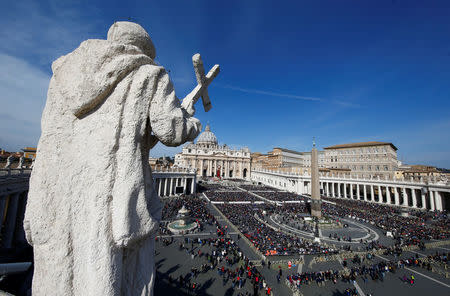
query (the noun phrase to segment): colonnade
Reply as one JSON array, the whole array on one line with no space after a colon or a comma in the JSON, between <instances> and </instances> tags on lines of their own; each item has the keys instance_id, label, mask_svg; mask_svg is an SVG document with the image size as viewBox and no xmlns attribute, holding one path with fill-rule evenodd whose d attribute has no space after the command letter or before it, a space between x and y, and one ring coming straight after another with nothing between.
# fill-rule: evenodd
<instances>
[{"instance_id":1,"label":"colonnade","mask_svg":"<svg viewBox=\"0 0 450 296\"><path fill-rule=\"evenodd\" d=\"M395 180L391 179L382 180L379 178L357 178L346 176L322 175L319 177L322 196L333 198L357 200L374 203L435 211L450 210L450 183L438 179L424 180ZM279 189L306 195L311 194L311 177L306 174L285 173L266 170L254 170L250 173L252 181L274 187Z\"/></svg>"},{"instance_id":2,"label":"colonnade","mask_svg":"<svg viewBox=\"0 0 450 296\"><path fill-rule=\"evenodd\" d=\"M386 184L373 184L342 182L332 182L324 181L320 183L321 192L323 196L334 198L361 200L368 202L424 209L433 210L443 210L443 197L440 191L436 190L427 190L423 188L412 186L397 186Z\"/></svg>"},{"instance_id":3,"label":"colonnade","mask_svg":"<svg viewBox=\"0 0 450 296\"><path fill-rule=\"evenodd\" d=\"M26 243L25 234L23 228L23 221L28 191L18 192L7 194L0 195L0 228L2 231L1 248L12 248L18 244L22 244Z\"/></svg>"},{"instance_id":4,"label":"colonnade","mask_svg":"<svg viewBox=\"0 0 450 296\"><path fill-rule=\"evenodd\" d=\"M172 196L176 194L194 194L196 189L195 181L194 177L176 177L170 176L172 177L164 177L155 179L155 187L157 191L159 196ZM180 190L182 187L182 191Z\"/></svg>"}]
</instances>

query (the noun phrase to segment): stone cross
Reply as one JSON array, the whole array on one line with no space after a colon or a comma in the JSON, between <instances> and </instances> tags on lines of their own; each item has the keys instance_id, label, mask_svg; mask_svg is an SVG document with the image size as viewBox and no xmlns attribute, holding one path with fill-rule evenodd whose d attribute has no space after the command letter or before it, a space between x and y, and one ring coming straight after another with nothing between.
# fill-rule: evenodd
<instances>
[{"instance_id":1,"label":"stone cross","mask_svg":"<svg viewBox=\"0 0 450 296\"><path fill-rule=\"evenodd\" d=\"M201 96L205 112L208 112L212 107L207 88L209 85L220 72L220 68L218 64L214 65L208 73L209 74L205 75L205 70L199 52L192 57L192 59L198 85L194 89L190 94L188 94L182 104L192 101L196 102Z\"/></svg>"}]
</instances>

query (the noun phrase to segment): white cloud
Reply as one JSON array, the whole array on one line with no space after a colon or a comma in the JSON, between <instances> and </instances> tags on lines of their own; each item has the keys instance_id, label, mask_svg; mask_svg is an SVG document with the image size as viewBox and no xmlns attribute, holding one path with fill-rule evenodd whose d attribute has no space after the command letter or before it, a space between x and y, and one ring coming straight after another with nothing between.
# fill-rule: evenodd
<instances>
[{"instance_id":1,"label":"white cloud","mask_svg":"<svg viewBox=\"0 0 450 296\"><path fill-rule=\"evenodd\" d=\"M1 104L0 119L0 147L10 150L19 150L25 146L36 146L40 133L40 118L45 103L47 90L50 78L47 74L23 60L6 54L0 53L0 64L3 68L0 72L0 100Z\"/></svg>"},{"instance_id":2,"label":"white cloud","mask_svg":"<svg viewBox=\"0 0 450 296\"><path fill-rule=\"evenodd\" d=\"M0 44L0 51L18 57L24 58L34 63L32 64L49 68L50 63L58 57L71 51L80 44L84 37L95 35L94 27L97 22L94 16L98 12L94 9L84 10L77 6L68 2L52 1L48 3L37 1L24 0L26 1L11 1L2 6L2 12L0 12L0 40L4 40ZM83 18L92 17L88 22Z\"/></svg>"},{"instance_id":3,"label":"white cloud","mask_svg":"<svg viewBox=\"0 0 450 296\"><path fill-rule=\"evenodd\" d=\"M322 99L314 97L309 97L282 93L269 91L252 89L243 88L229 85L224 85L216 84L217 86L222 87L227 89L236 90L241 92L266 95L270 96L281 97L282 97L312 101L321 101Z\"/></svg>"},{"instance_id":4,"label":"white cloud","mask_svg":"<svg viewBox=\"0 0 450 296\"><path fill-rule=\"evenodd\" d=\"M83 10L75 4L51 0L47 3L35 1L25 0L5 2L0 13L0 41L0 73L0 147L9 150L19 150L25 146L36 146L40 133L40 120L46 97L49 81L51 75L50 66L53 60L73 50L86 37L96 37L94 28L97 21L93 17L88 23L84 19L88 13L92 15L97 13L96 9Z\"/></svg>"}]
</instances>

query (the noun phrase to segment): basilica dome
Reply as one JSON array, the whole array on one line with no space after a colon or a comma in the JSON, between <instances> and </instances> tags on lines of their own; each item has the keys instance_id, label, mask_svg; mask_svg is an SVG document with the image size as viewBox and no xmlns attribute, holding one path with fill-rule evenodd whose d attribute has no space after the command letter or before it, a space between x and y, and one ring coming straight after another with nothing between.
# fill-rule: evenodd
<instances>
[{"instance_id":1,"label":"basilica dome","mask_svg":"<svg viewBox=\"0 0 450 296\"><path fill-rule=\"evenodd\" d=\"M218 143L218 141L214 133L212 132L211 132L209 124L208 124L203 132L199 135L197 140L197 144L210 144L217 145Z\"/></svg>"}]
</instances>

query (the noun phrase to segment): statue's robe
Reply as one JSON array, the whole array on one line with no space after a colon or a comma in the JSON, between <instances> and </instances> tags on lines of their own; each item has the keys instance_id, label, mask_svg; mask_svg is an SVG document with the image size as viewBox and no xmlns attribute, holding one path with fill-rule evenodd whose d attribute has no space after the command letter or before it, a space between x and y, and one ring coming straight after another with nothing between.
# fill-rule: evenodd
<instances>
[{"instance_id":1,"label":"statue's robe","mask_svg":"<svg viewBox=\"0 0 450 296\"><path fill-rule=\"evenodd\" d=\"M52 64L53 75L49 87L47 101L42 117L42 132L32 173L24 223L27 239L33 246L35 259L32 295L110 295L119 293L123 295L150 295L154 279L154 236L159 224L161 207L153 182L148 160L149 151L159 139L164 145L175 146L194 139L201 130L200 122L182 109L166 72L135 46L118 44L105 40L86 40L73 52L58 59Z\"/></svg>"}]
</instances>

